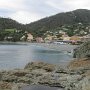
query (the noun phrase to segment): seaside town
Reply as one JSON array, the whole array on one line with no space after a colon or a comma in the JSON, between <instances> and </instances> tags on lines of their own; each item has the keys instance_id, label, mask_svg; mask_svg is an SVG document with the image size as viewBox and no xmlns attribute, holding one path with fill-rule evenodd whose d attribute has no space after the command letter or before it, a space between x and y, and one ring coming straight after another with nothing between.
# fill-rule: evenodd
<instances>
[{"instance_id":1,"label":"seaside town","mask_svg":"<svg viewBox=\"0 0 90 90\"><path fill-rule=\"evenodd\" d=\"M0 40L3 41L1 40L6 41L12 41L14 42L19 41L26 42L30 42L34 43L32 42L39 43L47 43L62 44L80 44L84 42L85 41L89 40L90 38L90 33L89 35L90 31L89 27L86 27L86 29L89 29L87 31L83 30L78 33L71 35L73 36L67 35L69 34L65 31L67 29L65 28L64 27L65 30L52 31L46 31L43 35L43 36L38 37L40 36L33 37L35 36L31 33L27 31L20 30L14 29L6 29L2 32L0 32ZM73 34L74 33L79 30L74 30Z\"/></svg>"}]
</instances>

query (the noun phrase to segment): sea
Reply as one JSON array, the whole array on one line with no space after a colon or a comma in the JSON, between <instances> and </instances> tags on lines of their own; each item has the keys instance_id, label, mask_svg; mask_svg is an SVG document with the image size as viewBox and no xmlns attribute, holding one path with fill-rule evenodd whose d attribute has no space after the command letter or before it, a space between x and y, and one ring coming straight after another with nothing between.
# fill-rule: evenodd
<instances>
[{"instance_id":1,"label":"sea","mask_svg":"<svg viewBox=\"0 0 90 90\"><path fill-rule=\"evenodd\" d=\"M23 69L27 63L31 62L35 62L37 61L49 63L54 64L61 64L61 65L66 63L72 60L73 59L73 55L69 53L66 51L51 49L43 46L44 45L29 43L0 43L0 70L7 70L16 69L20 68L18 69Z\"/></svg>"}]
</instances>

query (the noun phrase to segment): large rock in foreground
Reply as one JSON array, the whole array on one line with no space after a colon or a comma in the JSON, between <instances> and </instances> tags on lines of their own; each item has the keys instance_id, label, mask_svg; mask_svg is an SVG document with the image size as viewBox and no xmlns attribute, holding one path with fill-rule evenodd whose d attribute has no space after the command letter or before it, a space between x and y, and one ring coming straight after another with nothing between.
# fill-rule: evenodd
<instances>
[{"instance_id":1,"label":"large rock in foreground","mask_svg":"<svg viewBox=\"0 0 90 90\"><path fill-rule=\"evenodd\" d=\"M55 70L55 65L50 64L42 62L30 62L32 63L28 63L25 67L25 69L29 69L33 70L38 69L43 69L49 72L51 72Z\"/></svg>"},{"instance_id":2,"label":"large rock in foreground","mask_svg":"<svg viewBox=\"0 0 90 90\"><path fill-rule=\"evenodd\" d=\"M86 59L80 59L82 60L77 60L70 62L70 63L67 68L64 68L58 65L54 65L42 62L34 62L28 63L25 67L25 69L19 69L8 71L1 71L0 74L0 90L4 90L6 88L9 90L20 90L19 87L22 87L24 85L44 85L56 87L62 88L64 90L90 90L90 84L89 86L90 82L90 60Z\"/></svg>"}]
</instances>

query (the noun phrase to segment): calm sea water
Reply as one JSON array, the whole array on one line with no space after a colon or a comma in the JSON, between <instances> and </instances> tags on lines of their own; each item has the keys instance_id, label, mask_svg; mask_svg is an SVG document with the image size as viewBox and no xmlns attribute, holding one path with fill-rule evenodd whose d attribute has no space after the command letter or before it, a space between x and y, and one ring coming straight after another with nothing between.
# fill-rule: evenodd
<instances>
[{"instance_id":1,"label":"calm sea water","mask_svg":"<svg viewBox=\"0 0 90 90\"><path fill-rule=\"evenodd\" d=\"M9 45L10 44L6 45L7 44L3 45L0 44L0 69L13 69L20 68L24 68L24 67L28 62L35 61L42 61L50 63L52 63L56 64L66 62L72 59L72 55L68 55L68 53L62 51L58 51L46 48L45 47L33 44L27 44L23 45L19 44L21 45L17 44Z\"/></svg>"}]
</instances>

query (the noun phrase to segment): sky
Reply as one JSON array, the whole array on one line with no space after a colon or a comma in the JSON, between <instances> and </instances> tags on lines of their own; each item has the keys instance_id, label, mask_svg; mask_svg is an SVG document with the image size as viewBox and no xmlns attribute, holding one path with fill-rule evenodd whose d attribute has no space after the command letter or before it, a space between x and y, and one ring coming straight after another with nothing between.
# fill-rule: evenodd
<instances>
[{"instance_id":1,"label":"sky","mask_svg":"<svg viewBox=\"0 0 90 90\"><path fill-rule=\"evenodd\" d=\"M8 17L17 21L20 23L26 24L29 23L36 21L42 18L50 16L58 13L63 12L71 11L77 9L90 9L90 0L0 0L0 17L6 17L6 18Z\"/></svg>"}]
</instances>

